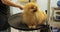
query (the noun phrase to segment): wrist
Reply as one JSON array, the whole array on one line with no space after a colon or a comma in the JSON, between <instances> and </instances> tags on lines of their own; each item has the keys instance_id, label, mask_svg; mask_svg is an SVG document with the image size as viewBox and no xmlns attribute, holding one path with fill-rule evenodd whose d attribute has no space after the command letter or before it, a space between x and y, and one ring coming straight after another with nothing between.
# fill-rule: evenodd
<instances>
[{"instance_id":1,"label":"wrist","mask_svg":"<svg viewBox=\"0 0 60 32\"><path fill-rule=\"evenodd\" d=\"M17 7L21 9L22 10L23 9L23 5L18 5Z\"/></svg>"}]
</instances>

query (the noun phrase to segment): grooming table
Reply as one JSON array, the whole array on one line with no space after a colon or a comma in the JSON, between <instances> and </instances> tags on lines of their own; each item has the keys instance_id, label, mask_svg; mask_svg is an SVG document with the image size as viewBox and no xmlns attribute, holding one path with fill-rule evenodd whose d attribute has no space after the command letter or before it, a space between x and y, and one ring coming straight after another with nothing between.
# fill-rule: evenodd
<instances>
[{"instance_id":1,"label":"grooming table","mask_svg":"<svg viewBox=\"0 0 60 32\"><path fill-rule=\"evenodd\" d=\"M29 29L27 25L22 22L22 19L21 14L23 13L20 13L13 15L9 17L9 21L8 22L10 25L12 27L19 30L30 31L36 30L43 29L47 28L47 25L43 25L43 24L34 29L32 28L33 29Z\"/></svg>"}]
</instances>

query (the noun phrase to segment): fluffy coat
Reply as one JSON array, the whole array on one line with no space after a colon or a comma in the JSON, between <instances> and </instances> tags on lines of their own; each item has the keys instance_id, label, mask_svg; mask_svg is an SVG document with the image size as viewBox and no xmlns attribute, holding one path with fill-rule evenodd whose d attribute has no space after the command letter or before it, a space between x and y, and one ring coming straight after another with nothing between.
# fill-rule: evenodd
<instances>
[{"instance_id":1,"label":"fluffy coat","mask_svg":"<svg viewBox=\"0 0 60 32\"><path fill-rule=\"evenodd\" d=\"M24 10L22 14L22 18L24 23L28 25L29 28L35 28L39 25L43 23L41 22L45 22L43 21L46 20L47 16L45 12L40 9L36 3L31 2L31 3L26 4L24 8Z\"/></svg>"}]
</instances>

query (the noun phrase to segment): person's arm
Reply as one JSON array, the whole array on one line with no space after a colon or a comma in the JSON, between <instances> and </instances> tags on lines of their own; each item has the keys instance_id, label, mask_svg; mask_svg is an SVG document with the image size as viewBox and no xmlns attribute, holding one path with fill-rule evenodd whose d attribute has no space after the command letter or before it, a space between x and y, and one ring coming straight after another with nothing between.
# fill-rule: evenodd
<instances>
[{"instance_id":1,"label":"person's arm","mask_svg":"<svg viewBox=\"0 0 60 32\"><path fill-rule=\"evenodd\" d=\"M17 7L21 9L23 9L23 5L12 2L14 1L8 0L1 0L3 4L9 5L10 6Z\"/></svg>"}]
</instances>

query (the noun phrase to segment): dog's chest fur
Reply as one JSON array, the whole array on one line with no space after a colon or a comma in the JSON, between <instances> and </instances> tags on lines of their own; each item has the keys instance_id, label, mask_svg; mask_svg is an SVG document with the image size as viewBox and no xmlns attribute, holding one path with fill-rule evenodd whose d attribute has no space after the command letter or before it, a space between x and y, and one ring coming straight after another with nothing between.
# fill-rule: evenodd
<instances>
[{"instance_id":1,"label":"dog's chest fur","mask_svg":"<svg viewBox=\"0 0 60 32\"><path fill-rule=\"evenodd\" d=\"M24 16L24 22L28 24L32 24L33 26L33 24L37 25L38 21L36 17L36 14L34 13L24 13L23 18Z\"/></svg>"}]
</instances>

